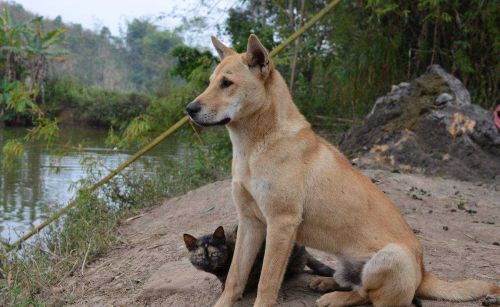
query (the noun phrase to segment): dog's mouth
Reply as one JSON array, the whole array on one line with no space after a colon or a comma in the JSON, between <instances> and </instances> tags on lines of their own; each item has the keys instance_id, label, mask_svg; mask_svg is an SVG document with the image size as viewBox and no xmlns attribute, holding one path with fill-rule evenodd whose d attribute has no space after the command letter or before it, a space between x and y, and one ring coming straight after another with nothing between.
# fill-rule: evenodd
<instances>
[{"instance_id":1,"label":"dog's mouth","mask_svg":"<svg viewBox=\"0 0 500 307\"><path fill-rule=\"evenodd\" d=\"M197 124L201 126L206 126L204 127L212 126L216 126L229 124L228 123L232 120L228 117L227 117L217 122L200 122L195 119L194 120L191 116L191 120L192 120Z\"/></svg>"}]
</instances>

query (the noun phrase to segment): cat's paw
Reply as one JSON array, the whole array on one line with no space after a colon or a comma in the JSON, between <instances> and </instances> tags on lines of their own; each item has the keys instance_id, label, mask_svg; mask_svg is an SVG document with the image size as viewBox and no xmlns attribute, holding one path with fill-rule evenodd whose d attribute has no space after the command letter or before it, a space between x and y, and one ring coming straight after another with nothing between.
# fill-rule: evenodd
<instances>
[{"instance_id":1,"label":"cat's paw","mask_svg":"<svg viewBox=\"0 0 500 307\"><path fill-rule=\"evenodd\" d=\"M338 288L338 284L336 282L333 277L323 277L317 276L319 277L313 277L309 283L309 288L310 288L315 291L322 292L326 292L334 290Z\"/></svg>"},{"instance_id":2,"label":"cat's paw","mask_svg":"<svg viewBox=\"0 0 500 307\"><path fill-rule=\"evenodd\" d=\"M481 302L483 306L493 306L500 305L500 296L494 295L489 295L485 297Z\"/></svg>"}]
</instances>

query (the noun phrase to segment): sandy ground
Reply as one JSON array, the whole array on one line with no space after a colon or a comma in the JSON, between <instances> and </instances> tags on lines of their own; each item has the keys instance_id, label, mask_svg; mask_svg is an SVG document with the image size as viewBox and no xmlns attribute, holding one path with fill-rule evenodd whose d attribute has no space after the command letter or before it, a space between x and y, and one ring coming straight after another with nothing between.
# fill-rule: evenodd
<instances>
[{"instance_id":1,"label":"sandy ground","mask_svg":"<svg viewBox=\"0 0 500 307\"><path fill-rule=\"evenodd\" d=\"M58 304L72 304L78 306L211 306L221 293L221 286L214 277L206 273L195 270L186 259L186 252L182 239L182 233L187 232L197 236L212 231L219 225L229 226L235 223L236 217L230 195L230 181L226 180L208 185L179 197L167 200L162 204L147 211L135 219L122 222L118 235L123 243L86 268L81 275L72 277L64 282L64 292L58 295L62 300ZM426 177L418 175L400 174L377 170L365 170L365 174L371 177L388 196L396 203L424 246L426 267L440 277L452 280L475 278L500 283L500 184L488 185ZM314 301L321 295L307 289L307 282L311 275L304 274L284 284L280 293L279 306L314 306ZM479 306L481 302L455 303L424 301L424 306ZM322 252L312 251L321 259L335 266L334 258ZM241 301L237 306L251 306L255 296L250 294Z\"/></svg>"}]
</instances>

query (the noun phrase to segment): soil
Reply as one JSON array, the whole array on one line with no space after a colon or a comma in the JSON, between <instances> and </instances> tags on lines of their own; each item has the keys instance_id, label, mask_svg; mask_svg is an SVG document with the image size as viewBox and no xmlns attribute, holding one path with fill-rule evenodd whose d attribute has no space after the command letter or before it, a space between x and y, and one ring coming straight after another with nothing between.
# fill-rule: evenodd
<instances>
[{"instance_id":1,"label":"soil","mask_svg":"<svg viewBox=\"0 0 500 307\"><path fill-rule=\"evenodd\" d=\"M346 153L353 157L356 164L361 167L378 168L403 172L420 173L473 181L500 181L500 130L494 125L493 114L471 103L469 92L458 79L444 71L439 65L433 65L428 68L427 72L414 80L393 86L390 93L377 99L372 110L359 126L352 127L343 137L339 147Z\"/></svg>"},{"instance_id":2,"label":"soil","mask_svg":"<svg viewBox=\"0 0 500 307\"><path fill-rule=\"evenodd\" d=\"M221 286L214 276L194 269L185 257L187 253L182 240L182 233L199 235L211 232L219 225L230 226L236 222L236 214L232 204L230 180L226 180L207 185L182 196L170 199L161 204L123 222L117 233L122 243L97 261L90 264L76 275L62 281L60 287L54 289L55 305L96 306L211 306L221 293ZM380 170L364 170L366 174L396 203L424 246L426 267L437 275L448 280L459 280L467 278L475 278L500 284L500 183L478 184L455 180L426 177L422 175L392 173ZM307 284L312 275L305 273L282 285L278 306L312 306L321 294L310 291ZM479 306L480 302L455 303L424 301L424 306ZM334 258L322 252L310 250L317 257L335 267ZM248 294L237 306L251 306L256 294Z\"/></svg>"}]
</instances>

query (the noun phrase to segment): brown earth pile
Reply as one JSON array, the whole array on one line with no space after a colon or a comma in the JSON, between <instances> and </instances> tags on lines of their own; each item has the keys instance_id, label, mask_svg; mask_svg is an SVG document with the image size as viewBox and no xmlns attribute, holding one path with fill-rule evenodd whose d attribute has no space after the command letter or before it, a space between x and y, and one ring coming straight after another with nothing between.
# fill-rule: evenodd
<instances>
[{"instance_id":1,"label":"brown earth pile","mask_svg":"<svg viewBox=\"0 0 500 307\"><path fill-rule=\"evenodd\" d=\"M343 151L355 157L354 162L362 167L373 167L405 172L418 172L463 180L480 181L500 180L500 132L494 124L492 114L478 106L471 104L469 92L458 79L444 71L440 66L434 65L429 67L426 73L409 83L402 83L393 87L390 93L385 96L378 98L372 110L360 125L349 130L341 139L340 146Z\"/></svg>"}]
</instances>

